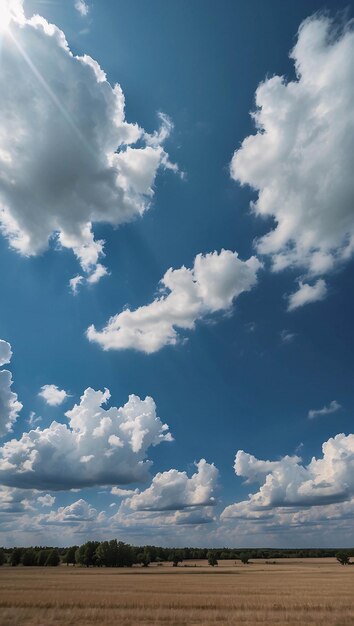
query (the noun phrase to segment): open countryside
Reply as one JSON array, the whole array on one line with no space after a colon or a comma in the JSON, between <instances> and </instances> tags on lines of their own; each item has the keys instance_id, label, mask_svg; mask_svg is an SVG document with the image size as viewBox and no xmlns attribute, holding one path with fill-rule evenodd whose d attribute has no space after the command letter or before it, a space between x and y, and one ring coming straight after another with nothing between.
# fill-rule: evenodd
<instances>
[{"instance_id":1,"label":"open countryside","mask_svg":"<svg viewBox=\"0 0 354 626\"><path fill-rule=\"evenodd\" d=\"M68 567L64 565L55 568L15 567L0 567L0 626L36 626L60 624L83 626L97 624L131 626L136 625L192 625L241 624L245 626L256 624L271 626L275 624L284 625L348 626L354 624L354 567L343 567L333 558L317 559L278 559L273 562L255 560L246 565L231 561L219 561L218 567L210 567L205 560L183 562L175 569L171 563L152 564L147 568L135 567L127 569Z\"/></svg>"}]
</instances>

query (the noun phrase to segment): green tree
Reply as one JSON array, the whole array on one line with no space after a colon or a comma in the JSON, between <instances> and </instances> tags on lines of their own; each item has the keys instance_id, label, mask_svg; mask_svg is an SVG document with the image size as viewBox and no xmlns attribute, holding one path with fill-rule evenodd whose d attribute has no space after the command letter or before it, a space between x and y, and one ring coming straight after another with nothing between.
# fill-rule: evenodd
<instances>
[{"instance_id":1,"label":"green tree","mask_svg":"<svg viewBox=\"0 0 354 626\"><path fill-rule=\"evenodd\" d=\"M48 566L58 566L60 563L60 557L58 551L59 550L53 549L48 553L47 559L45 565Z\"/></svg>"},{"instance_id":2,"label":"green tree","mask_svg":"<svg viewBox=\"0 0 354 626\"><path fill-rule=\"evenodd\" d=\"M135 559L133 550L131 546L115 539L110 541L104 541L97 546L96 553L96 560L98 565L108 567L131 567Z\"/></svg>"},{"instance_id":3,"label":"green tree","mask_svg":"<svg viewBox=\"0 0 354 626\"><path fill-rule=\"evenodd\" d=\"M10 562L11 566L16 566L20 564L22 556L24 550L21 548L14 548L12 551L10 559Z\"/></svg>"},{"instance_id":4,"label":"green tree","mask_svg":"<svg viewBox=\"0 0 354 626\"><path fill-rule=\"evenodd\" d=\"M75 557L76 563L88 567L96 565L97 561L96 551L99 545L99 542L90 541L84 544L83 544L76 550Z\"/></svg>"},{"instance_id":5,"label":"green tree","mask_svg":"<svg viewBox=\"0 0 354 626\"><path fill-rule=\"evenodd\" d=\"M243 564L248 564L249 562L250 557L249 553L243 552L240 555L240 559Z\"/></svg>"},{"instance_id":6,"label":"green tree","mask_svg":"<svg viewBox=\"0 0 354 626\"><path fill-rule=\"evenodd\" d=\"M35 551L31 548L26 550L25 550L23 554L22 555L21 561L24 566L32 566L36 565L37 560L36 556L37 556Z\"/></svg>"},{"instance_id":7,"label":"green tree","mask_svg":"<svg viewBox=\"0 0 354 626\"><path fill-rule=\"evenodd\" d=\"M36 564L39 566L45 567L49 552L45 550L40 550L37 554Z\"/></svg>"},{"instance_id":8,"label":"green tree","mask_svg":"<svg viewBox=\"0 0 354 626\"><path fill-rule=\"evenodd\" d=\"M143 552L138 554L136 558L137 558L137 562L141 564L143 567L147 567L150 565L151 561L151 556L149 552L145 551Z\"/></svg>"},{"instance_id":9,"label":"green tree","mask_svg":"<svg viewBox=\"0 0 354 626\"><path fill-rule=\"evenodd\" d=\"M349 565L350 563L350 557L348 553L344 551L339 551L341 552L337 552L335 556L336 556L337 561L342 565Z\"/></svg>"},{"instance_id":10,"label":"green tree","mask_svg":"<svg viewBox=\"0 0 354 626\"><path fill-rule=\"evenodd\" d=\"M76 556L77 546L71 546L73 547L69 547L64 557L63 562L67 564L67 566L72 563L75 567L76 561Z\"/></svg>"},{"instance_id":11,"label":"green tree","mask_svg":"<svg viewBox=\"0 0 354 626\"><path fill-rule=\"evenodd\" d=\"M172 552L169 556L168 560L173 563L173 567L177 567L180 562L182 562L182 559L180 555L176 552Z\"/></svg>"},{"instance_id":12,"label":"green tree","mask_svg":"<svg viewBox=\"0 0 354 626\"><path fill-rule=\"evenodd\" d=\"M215 554L213 551L209 551L207 554L208 563L209 565L215 567L213 566L218 565L218 562Z\"/></svg>"},{"instance_id":13,"label":"green tree","mask_svg":"<svg viewBox=\"0 0 354 626\"><path fill-rule=\"evenodd\" d=\"M0 548L0 566L4 565L7 561L6 556L4 550Z\"/></svg>"}]
</instances>

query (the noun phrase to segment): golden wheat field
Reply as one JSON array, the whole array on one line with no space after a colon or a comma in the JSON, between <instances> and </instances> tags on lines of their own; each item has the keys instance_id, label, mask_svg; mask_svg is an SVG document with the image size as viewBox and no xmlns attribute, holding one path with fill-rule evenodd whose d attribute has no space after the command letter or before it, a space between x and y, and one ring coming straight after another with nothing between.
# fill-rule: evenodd
<instances>
[{"instance_id":1,"label":"golden wheat field","mask_svg":"<svg viewBox=\"0 0 354 626\"><path fill-rule=\"evenodd\" d=\"M110 569L83 569L63 566L56 568L0 567L0 626L33 625L37 626L66 625L87 626L94 624L121 626L175 625L200 626L239 624L245 626L261 625L342 626L354 625L354 567L342 567L333 559L292 560L288 559L271 564L256 562L248 565L220 562L218 567L212 568L199 561L196 567L151 566L147 569L134 568L130 570Z\"/></svg>"}]
</instances>

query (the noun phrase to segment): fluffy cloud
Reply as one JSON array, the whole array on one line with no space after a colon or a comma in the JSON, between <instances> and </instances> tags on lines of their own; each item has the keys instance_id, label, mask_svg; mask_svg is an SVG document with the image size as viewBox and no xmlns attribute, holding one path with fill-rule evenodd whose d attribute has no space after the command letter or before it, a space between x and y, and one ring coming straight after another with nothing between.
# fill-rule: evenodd
<instances>
[{"instance_id":1,"label":"fluffy cloud","mask_svg":"<svg viewBox=\"0 0 354 626\"><path fill-rule=\"evenodd\" d=\"M7 370L0 370L0 438L11 432L12 427L18 416L18 415L22 408L21 402L19 402L17 394L11 390L13 382L11 372ZM12 355L11 345L7 342L3 340L0 340L0 366L1 366L10 362Z\"/></svg>"},{"instance_id":2,"label":"fluffy cloud","mask_svg":"<svg viewBox=\"0 0 354 626\"><path fill-rule=\"evenodd\" d=\"M354 82L354 33L349 24L340 30L328 17L317 15L304 21L300 27L297 42L290 55L295 64L296 80L287 82L283 76L274 76L261 83L256 92L256 110L253 117L258 133L246 138L234 155L231 164L231 176L243 185L248 185L258 192L258 198L251 206L256 215L275 218L276 227L257 241L257 252L271 256L274 271L289 267L298 268L311 276L324 274L350 257L354 249L354 179L352 173L352 157L354 150L353 86Z\"/></svg>"},{"instance_id":3,"label":"fluffy cloud","mask_svg":"<svg viewBox=\"0 0 354 626\"><path fill-rule=\"evenodd\" d=\"M53 406L60 406L68 397L68 393L64 390L60 390L56 385L50 384L42 386L40 391L38 395L43 398L48 405Z\"/></svg>"},{"instance_id":4,"label":"fluffy cloud","mask_svg":"<svg viewBox=\"0 0 354 626\"><path fill-rule=\"evenodd\" d=\"M322 416L334 413L341 409L341 405L335 400L332 400L329 405L324 407L320 409L313 409L308 412L308 417L309 419L313 419L319 416Z\"/></svg>"},{"instance_id":5,"label":"fluffy cloud","mask_svg":"<svg viewBox=\"0 0 354 626\"><path fill-rule=\"evenodd\" d=\"M299 286L298 290L289 296L288 305L288 311L292 311L307 304L322 300L326 297L327 293L327 287L325 281L322 279L318 279L316 283L312 285L299 281Z\"/></svg>"},{"instance_id":6,"label":"fluffy cloud","mask_svg":"<svg viewBox=\"0 0 354 626\"><path fill-rule=\"evenodd\" d=\"M235 460L235 469L236 475L245 477L247 482L257 482L261 485L259 491L249 496L249 500L228 506L222 513L222 518L240 518L259 519L266 518L272 515L271 510L281 508L296 508L329 505L349 501L354 498L354 435L339 434L324 443L322 447L323 456L317 460L314 456L308 465L301 464L301 459L296 456L287 456L275 462L258 460L253 456L242 451L237 452Z\"/></svg>"},{"instance_id":7,"label":"fluffy cloud","mask_svg":"<svg viewBox=\"0 0 354 626\"><path fill-rule=\"evenodd\" d=\"M11 345L7 342L3 340L0 340L0 366L2 366L9 363L11 359L12 355Z\"/></svg>"},{"instance_id":8,"label":"fluffy cloud","mask_svg":"<svg viewBox=\"0 0 354 626\"><path fill-rule=\"evenodd\" d=\"M4 444L0 451L0 483L17 487L56 490L98 485L123 484L147 480L152 462L146 458L149 447L172 439L167 425L163 424L157 415L155 403L151 397L146 397L144 401L134 395L129 396L128 402L121 408L111 407L105 410L102 405L106 404L110 396L108 389L103 392L87 388L81 398L80 403L67 412L68 424L54 422L47 428L41 429L40 427L23 434L19 440L13 439Z\"/></svg>"},{"instance_id":9,"label":"fluffy cloud","mask_svg":"<svg viewBox=\"0 0 354 626\"><path fill-rule=\"evenodd\" d=\"M12 20L2 38L0 89L2 96L0 106L0 228L12 248L26 256L43 253L53 239L59 247L71 249L79 260L83 271L93 284L106 273L98 260L103 256L104 241L94 239L93 223L105 223L117 226L143 214L151 202L154 191L154 181L159 168L177 169L169 160L162 143L168 135L172 125L166 116L160 114L161 130L150 135L137 125L126 121L124 96L119 84L112 87L97 62L87 55L77 57L71 52L63 32L38 15L26 19L20 2L10 2Z\"/></svg>"},{"instance_id":10,"label":"fluffy cloud","mask_svg":"<svg viewBox=\"0 0 354 626\"><path fill-rule=\"evenodd\" d=\"M21 402L19 402L17 394L11 390L13 382L11 372L7 370L1 370L0 373L0 436L2 437L12 430L12 427L18 416L18 415L22 408Z\"/></svg>"},{"instance_id":11,"label":"fluffy cloud","mask_svg":"<svg viewBox=\"0 0 354 626\"><path fill-rule=\"evenodd\" d=\"M44 507L50 507L54 504L56 499L55 497L50 495L51 494L44 494L46 495L39 496L37 499L38 503L39 503Z\"/></svg>"},{"instance_id":12,"label":"fluffy cloud","mask_svg":"<svg viewBox=\"0 0 354 626\"><path fill-rule=\"evenodd\" d=\"M133 348L148 353L153 353L167 345L175 345L180 337L176 329L193 329L197 320L213 313L230 310L234 300L242 293L248 291L257 283L257 273L261 265L256 256L244 261L240 260L236 252L222 249L220 253L198 254L195 259L193 268L189 269L184 266L176 270L171 268L167 271L161 281L161 290L165 292L151 303L133 311L126 309L110 319L102 331L97 331L93 325L88 328L87 335L90 341L96 341L104 350Z\"/></svg>"},{"instance_id":13,"label":"fluffy cloud","mask_svg":"<svg viewBox=\"0 0 354 626\"><path fill-rule=\"evenodd\" d=\"M65 507L59 507L57 511L52 511L46 515L41 515L38 521L48 524L58 524L60 525L64 523L71 524L80 524L84 522L96 521L98 516L97 510L91 505L83 499L79 499L79 500Z\"/></svg>"},{"instance_id":14,"label":"fluffy cloud","mask_svg":"<svg viewBox=\"0 0 354 626\"><path fill-rule=\"evenodd\" d=\"M174 469L161 473L156 474L152 481L151 486L144 491L133 495L125 504L133 510L158 511L170 511L181 510L192 507L214 506L215 502L214 492L216 488L218 476L218 471L214 464L207 463L205 459L201 459L196 465L197 470L189 479L186 472L181 472Z\"/></svg>"},{"instance_id":15,"label":"fluffy cloud","mask_svg":"<svg viewBox=\"0 0 354 626\"><path fill-rule=\"evenodd\" d=\"M0 515L3 516L3 514L13 514L22 513L29 508L29 498L31 498L32 494L25 490L18 489L0 486Z\"/></svg>"}]
</instances>

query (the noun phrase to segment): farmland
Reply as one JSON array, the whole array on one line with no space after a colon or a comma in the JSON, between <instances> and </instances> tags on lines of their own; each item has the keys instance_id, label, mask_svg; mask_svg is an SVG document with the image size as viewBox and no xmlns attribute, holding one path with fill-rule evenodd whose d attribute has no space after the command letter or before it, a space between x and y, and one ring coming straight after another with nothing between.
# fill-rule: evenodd
<instances>
[{"instance_id":1,"label":"farmland","mask_svg":"<svg viewBox=\"0 0 354 626\"><path fill-rule=\"evenodd\" d=\"M278 559L275 563L255 562L248 565L226 561L220 561L218 567L212 568L204 562L186 563L174 568L169 564L144 568L117 569L101 568L97 569L61 566L57 568L0 567L0 626L23 626L66 625L87 626L92 624L132 626L164 625L209 626L216 624L268 625L354 626L354 566L342 567L333 559Z\"/></svg>"}]
</instances>

